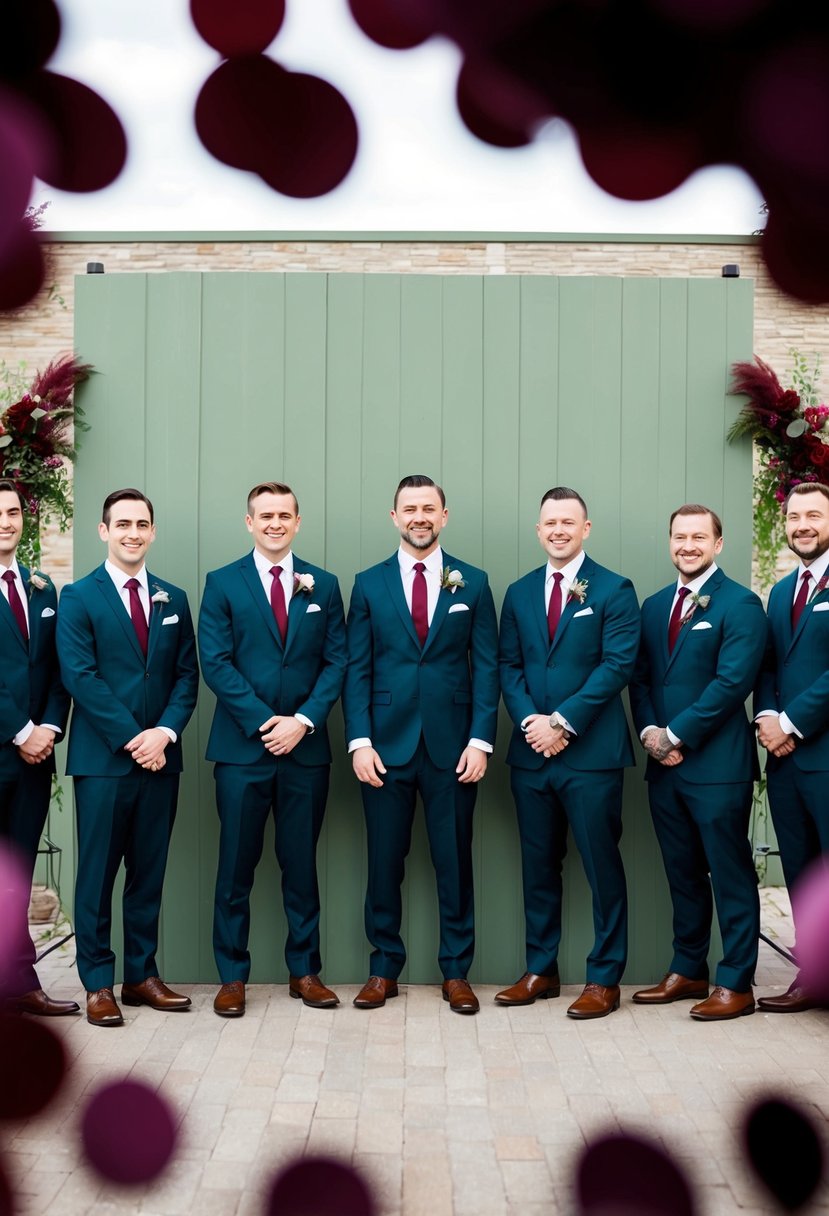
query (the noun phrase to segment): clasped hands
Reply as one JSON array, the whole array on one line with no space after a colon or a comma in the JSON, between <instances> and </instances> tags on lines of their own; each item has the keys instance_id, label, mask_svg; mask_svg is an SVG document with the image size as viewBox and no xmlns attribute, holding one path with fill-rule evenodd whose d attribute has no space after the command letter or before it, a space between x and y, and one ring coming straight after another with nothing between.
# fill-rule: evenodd
<instances>
[{"instance_id":1,"label":"clasped hands","mask_svg":"<svg viewBox=\"0 0 829 1216\"><path fill-rule=\"evenodd\" d=\"M673 743L668 734L667 729L654 727L645 733L641 741L643 746L650 756L666 767L672 767L681 763L683 759L683 754L677 745Z\"/></svg>"},{"instance_id":2,"label":"clasped hands","mask_svg":"<svg viewBox=\"0 0 829 1216\"><path fill-rule=\"evenodd\" d=\"M18 746L18 752L21 758L29 765L35 765L40 763L51 755L54 749L55 732L45 726L35 725L24 743Z\"/></svg>"},{"instance_id":3,"label":"clasped hands","mask_svg":"<svg viewBox=\"0 0 829 1216\"><path fill-rule=\"evenodd\" d=\"M152 771L158 771L166 765L165 749L170 742L170 736L160 728L147 728L135 736L124 745L124 749L131 755L133 760L142 768Z\"/></svg>"},{"instance_id":4,"label":"clasped hands","mask_svg":"<svg viewBox=\"0 0 829 1216\"><path fill-rule=\"evenodd\" d=\"M570 735L563 725L551 726L548 715L543 714L534 714L527 717L523 725L524 737L533 750L548 758L562 752L569 744Z\"/></svg>"},{"instance_id":5,"label":"clasped hands","mask_svg":"<svg viewBox=\"0 0 829 1216\"><path fill-rule=\"evenodd\" d=\"M293 716L272 715L259 729L262 741L266 749L272 754L276 756L289 754L308 731L308 727Z\"/></svg>"},{"instance_id":6,"label":"clasped hands","mask_svg":"<svg viewBox=\"0 0 829 1216\"><path fill-rule=\"evenodd\" d=\"M777 758L789 755L795 748L797 740L794 736L783 731L780 726L778 717L772 714L762 716L756 720L757 734L760 744Z\"/></svg>"},{"instance_id":7,"label":"clasped hands","mask_svg":"<svg viewBox=\"0 0 829 1216\"><path fill-rule=\"evenodd\" d=\"M387 771L378 753L373 747L366 746L355 749L352 755L353 770L359 781L378 788L384 784L380 777ZM469 744L464 750L455 770L461 783L477 783L484 777L487 766L487 753Z\"/></svg>"}]
</instances>

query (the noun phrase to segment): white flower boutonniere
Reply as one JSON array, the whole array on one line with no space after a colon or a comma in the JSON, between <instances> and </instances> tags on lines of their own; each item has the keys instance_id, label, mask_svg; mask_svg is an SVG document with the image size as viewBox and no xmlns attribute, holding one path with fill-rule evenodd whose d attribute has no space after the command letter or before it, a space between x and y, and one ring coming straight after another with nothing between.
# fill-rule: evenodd
<instances>
[{"instance_id":1,"label":"white flower boutonniere","mask_svg":"<svg viewBox=\"0 0 829 1216\"><path fill-rule=\"evenodd\" d=\"M155 604L168 604L170 601L170 596L168 592L156 584L153 584L154 589L154 593L151 597L151 602Z\"/></svg>"},{"instance_id":2,"label":"white flower boutonniere","mask_svg":"<svg viewBox=\"0 0 829 1216\"><path fill-rule=\"evenodd\" d=\"M587 595L588 584L588 580L581 580L577 579L572 582L566 602L576 601L581 604L585 603Z\"/></svg>"},{"instance_id":3,"label":"white flower boutonniere","mask_svg":"<svg viewBox=\"0 0 829 1216\"><path fill-rule=\"evenodd\" d=\"M294 593L300 592L309 594L312 593L315 587L315 581L313 575L309 573L302 573L294 575Z\"/></svg>"},{"instance_id":4,"label":"white flower boutonniere","mask_svg":"<svg viewBox=\"0 0 829 1216\"><path fill-rule=\"evenodd\" d=\"M29 597L31 598L33 591L42 591L51 586L51 581L49 577L39 570L36 570L30 573L29 580Z\"/></svg>"},{"instance_id":5,"label":"white flower boutonniere","mask_svg":"<svg viewBox=\"0 0 829 1216\"><path fill-rule=\"evenodd\" d=\"M440 586L451 593L454 594L458 587L462 588L466 585L460 571L456 569L452 570L448 566L443 569Z\"/></svg>"},{"instance_id":6,"label":"white flower boutonniere","mask_svg":"<svg viewBox=\"0 0 829 1216\"><path fill-rule=\"evenodd\" d=\"M691 599L694 609L698 608L702 611L706 610L710 602L710 595L700 595L696 593L691 593Z\"/></svg>"}]
</instances>

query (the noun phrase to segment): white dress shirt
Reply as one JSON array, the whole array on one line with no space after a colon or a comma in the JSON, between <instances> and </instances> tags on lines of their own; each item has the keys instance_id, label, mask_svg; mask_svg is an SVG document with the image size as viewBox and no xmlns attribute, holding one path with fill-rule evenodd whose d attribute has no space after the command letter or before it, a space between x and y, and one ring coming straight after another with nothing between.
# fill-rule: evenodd
<instances>
[{"instance_id":1,"label":"white dress shirt","mask_svg":"<svg viewBox=\"0 0 829 1216\"><path fill-rule=\"evenodd\" d=\"M106 571L112 580L132 624L131 601L130 592L126 585L131 578L135 578L139 584L138 589L139 598L149 627L151 608L151 603L146 566L142 565L141 569L133 574L127 574L107 559L104 564ZM156 728L162 730L169 737L172 742L177 742L177 733L167 726L160 725Z\"/></svg>"},{"instance_id":2,"label":"white dress shirt","mask_svg":"<svg viewBox=\"0 0 829 1216\"><path fill-rule=\"evenodd\" d=\"M555 574L559 572L562 576L559 586L559 592L561 596L561 610L562 614L567 603L568 597L573 584L577 580L578 574L586 555L583 549L568 563L564 567L558 568L548 561L546 570L545 585L545 615L549 614L549 606L555 582ZM574 736L578 733L564 717L559 715L559 720L569 734ZM529 718L525 718L521 724L521 730L525 729Z\"/></svg>"},{"instance_id":3,"label":"white dress shirt","mask_svg":"<svg viewBox=\"0 0 829 1216\"><path fill-rule=\"evenodd\" d=\"M261 553L254 547L253 554L254 563L270 608L271 600L271 591L274 577L271 573L271 569L275 564L281 566L281 574L278 576L284 593L285 605L287 614L294 591L294 568L292 551L290 550L279 561L275 562ZM313 723L305 714L293 714L295 718L308 728L308 732L312 733L315 728Z\"/></svg>"}]
</instances>

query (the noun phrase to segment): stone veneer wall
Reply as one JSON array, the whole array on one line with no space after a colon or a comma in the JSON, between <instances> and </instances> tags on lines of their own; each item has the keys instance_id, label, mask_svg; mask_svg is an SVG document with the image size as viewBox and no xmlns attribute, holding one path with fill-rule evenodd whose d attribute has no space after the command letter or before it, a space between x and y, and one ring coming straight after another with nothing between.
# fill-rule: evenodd
<instances>
[{"instance_id":1,"label":"stone veneer wall","mask_svg":"<svg viewBox=\"0 0 829 1216\"><path fill-rule=\"evenodd\" d=\"M182 234L110 235L46 235L44 241L48 261L47 288L29 306L12 314L0 314L0 357L13 366L22 361L32 373L58 354L72 351L74 276L85 273L88 261L104 262L106 272L227 271L260 271L444 274L522 274L683 277L720 275L723 264L739 263L742 276L755 279L755 351L783 376L788 367L790 347L809 355L815 352L829 365L829 309L804 306L780 293L765 271L757 238L667 238L559 237L461 238L430 235L392 239L388 234L367 239L352 235L284 238ZM72 537L49 530L44 538L43 564L59 586L72 579Z\"/></svg>"}]
</instances>

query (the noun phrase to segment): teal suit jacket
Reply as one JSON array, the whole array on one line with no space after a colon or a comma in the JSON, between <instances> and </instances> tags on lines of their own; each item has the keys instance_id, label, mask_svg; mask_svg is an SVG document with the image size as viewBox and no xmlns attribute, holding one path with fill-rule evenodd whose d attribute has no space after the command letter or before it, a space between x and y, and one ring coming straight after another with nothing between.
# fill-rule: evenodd
<instances>
[{"instance_id":1,"label":"teal suit jacket","mask_svg":"<svg viewBox=\"0 0 829 1216\"><path fill-rule=\"evenodd\" d=\"M629 694L632 713L637 733L649 725L666 726L683 742L681 775L691 783L722 784L750 781L759 775L755 734L745 711L745 701L753 687L766 646L767 624L761 601L753 592L732 580L719 569L704 584L701 594L711 597L705 609L696 607L681 627L673 652L669 654L667 639L675 582L648 598L642 606L642 640ZM658 781L669 770L649 756L645 779Z\"/></svg>"},{"instance_id":2,"label":"teal suit jacket","mask_svg":"<svg viewBox=\"0 0 829 1216\"><path fill-rule=\"evenodd\" d=\"M577 734L555 760L575 770L593 771L616 769L633 765L634 756L621 696L632 672L640 639L640 613L632 583L586 557L577 578L588 583L584 604L572 598L564 607L552 644L549 640L545 603L546 563L509 586L502 610L500 628L500 668L502 696L514 725L506 762L524 769L538 769L548 760L528 746L520 727L525 718L536 713L551 714L557 710L571 725Z\"/></svg>"},{"instance_id":3,"label":"teal suit jacket","mask_svg":"<svg viewBox=\"0 0 829 1216\"><path fill-rule=\"evenodd\" d=\"M311 573L315 583L312 593L294 591L289 603L287 636L284 646L251 552L245 557L207 575L200 612L198 634L203 677L218 699L206 752L207 760L248 765L267 755L258 728L273 715L304 714L314 725L315 730L304 735L290 755L300 764L319 765L331 763L331 753L326 721L341 691L346 662L346 648L343 604L336 576L293 555L294 574Z\"/></svg>"},{"instance_id":4,"label":"teal suit jacket","mask_svg":"<svg viewBox=\"0 0 829 1216\"><path fill-rule=\"evenodd\" d=\"M31 582L29 570L20 564L20 573L28 599L29 641L27 646L5 596L0 592L0 778L15 778L25 764L12 740L30 720L37 724L51 724L63 732L69 712L69 698L61 682L55 642L57 614L57 594L51 583L39 591ZM55 772L54 752L42 765L50 772Z\"/></svg>"},{"instance_id":5,"label":"teal suit jacket","mask_svg":"<svg viewBox=\"0 0 829 1216\"><path fill-rule=\"evenodd\" d=\"M128 613L103 563L86 577L62 589L56 637L63 681L74 702L68 745L67 773L76 776L122 776L134 770L136 765L123 746L144 729L166 725L178 738L165 749L165 773L174 774L182 772L181 735L195 708L198 688L198 668L194 633L186 592L148 573L150 596L160 590L168 594L169 602L152 604L147 657L143 655Z\"/></svg>"},{"instance_id":6,"label":"teal suit jacket","mask_svg":"<svg viewBox=\"0 0 829 1216\"><path fill-rule=\"evenodd\" d=\"M422 734L430 758L438 769L454 768L471 737L495 743L499 694L497 671L497 620L487 574L443 552L443 565L460 571L465 586L440 591L426 641L421 649L404 593L397 551L390 558L356 576L348 616L348 666L343 695L347 741L369 737L385 765L402 766L413 757Z\"/></svg>"},{"instance_id":7,"label":"teal suit jacket","mask_svg":"<svg viewBox=\"0 0 829 1216\"><path fill-rule=\"evenodd\" d=\"M804 772L829 771L829 587L815 595L802 612L796 631L791 630L791 611L797 579L797 570L776 583L771 591L768 605L769 641L755 691L754 713L764 710L784 711L803 736L789 758ZM767 768L776 766L781 761L768 754Z\"/></svg>"}]
</instances>

